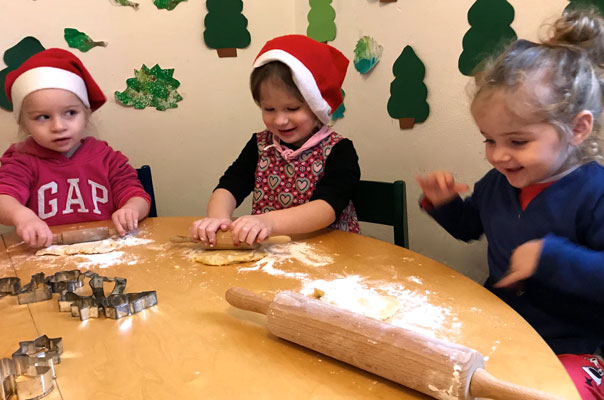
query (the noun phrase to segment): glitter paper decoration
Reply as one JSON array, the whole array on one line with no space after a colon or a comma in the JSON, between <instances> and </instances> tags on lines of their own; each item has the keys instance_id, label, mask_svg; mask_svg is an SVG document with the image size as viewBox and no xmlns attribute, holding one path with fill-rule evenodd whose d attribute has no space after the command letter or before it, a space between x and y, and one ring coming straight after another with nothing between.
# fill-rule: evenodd
<instances>
[{"instance_id":1,"label":"glitter paper decoration","mask_svg":"<svg viewBox=\"0 0 604 400\"><path fill-rule=\"evenodd\" d=\"M39 41L34 37L29 36L24 38L14 46L5 51L3 59L7 67L0 71L0 92L0 107L11 112L13 109L12 103L8 99L5 93L4 89L7 73L16 69L26 60L33 55L44 50L46 50Z\"/></svg>"},{"instance_id":2,"label":"glitter paper decoration","mask_svg":"<svg viewBox=\"0 0 604 400\"><path fill-rule=\"evenodd\" d=\"M338 108L332 113L332 121L334 121L336 120L344 117L345 107L344 102L342 102ZM341 91L343 99L344 99L345 95L345 93L343 89L341 89Z\"/></svg>"},{"instance_id":3,"label":"glitter paper decoration","mask_svg":"<svg viewBox=\"0 0 604 400\"><path fill-rule=\"evenodd\" d=\"M393 65L393 73L395 78L390 87L391 96L388 101L387 108L389 114L392 118L399 119L399 125L401 129L409 129L413 128L415 123L424 122L429 114L429 106L426 101L427 97L427 88L423 81L425 74L425 67L414 51L411 46L406 46Z\"/></svg>"},{"instance_id":4,"label":"glitter paper decoration","mask_svg":"<svg viewBox=\"0 0 604 400\"><path fill-rule=\"evenodd\" d=\"M468 11L468 21L471 27L464 36L463 41L463 51L458 60L458 67L461 73L467 76L472 76L481 69L480 65L483 60L496 54L501 51L506 44L517 39L516 33L510 26L514 18L514 8L505 0L477 0Z\"/></svg>"},{"instance_id":5,"label":"glitter paper decoration","mask_svg":"<svg viewBox=\"0 0 604 400\"><path fill-rule=\"evenodd\" d=\"M173 78L174 69L161 69L157 64L150 69L143 64L141 70L134 72L135 77L126 80L127 87L125 91L121 92L117 91L114 94L117 101L127 106L132 106L137 109L143 109L149 106L154 107L160 111L164 111L169 108L177 108L177 102L183 99L176 90L179 86L180 82Z\"/></svg>"},{"instance_id":6,"label":"glitter paper decoration","mask_svg":"<svg viewBox=\"0 0 604 400\"><path fill-rule=\"evenodd\" d=\"M354 52L355 53L354 64L355 68L362 74L368 73L380 60L383 50L383 48L376 40L369 36L363 36L357 43Z\"/></svg>"},{"instance_id":7,"label":"glitter paper decoration","mask_svg":"<svg viewBox=\"0 0 604 400\"><path fill-rule=\"evenodd\" d=\"M109 0L111 1L115 4L119 6L126 6L131 7L136 10L139 6L139 3L137 3L127 0Z\"/></svg>"},{"instance_id":8,"label":"glitter paper decoration","mask_svg":"<svg viewBox=\"0 0 604 400\"><path fill-rule=\"evenodd\" d=\"M604 0L569 0L569 4L566 6L565 11L568 11L578 9L592 8L599 12L600 14L604 16Z\"/></svg>"},{"instance_id":9,"label":"glitter paper decoration","mask_svg":"<svg viewBox=\"0 0 604 400\"><path fill-rule=\"evenodd\" d=\"M243 9L243 4L241 0L207 0L206 5L208 12L204 20L205 27L204 34L204 41L209 48L216 49L219 57L237 57L237 48L245 48L250 44L251 38L247 28L248 21L245 16L241 13Z\"/></svg>"},{"instance_id":10,"label":"glitter paper decoration","mask_svg":"<svg viewBox=\"0 0 604 400\"><path fill-rule=\"evenodd\" d=\"M107 46L107 42L103 41L94 41L88 36L84 33L72 28L64 28L64 37L69 46L69 47L78 49L83 52L86 52L93 48L98 46L105 47Z\"/></svg>"},{"instance_id":11,"label":"glitter paper decoration","mask_svg":"<svg viewBox=\"0 0 604 400\"><path fill-rule=\"evenodd\" d=\"M308 23L307 32L307 36L320 42L334 41L336 35L335 14L335 10L330 5L333 0L309 0L310 10L307 16Z\"/></svg>"},{"instance_id":12,"label":"glitter paper decoration","mask_svg":"<svg viewBox=\"0 0 604 400\"><path fill-rule=\"evenodd\" d=\"M169 11L173 10L177 5L183 1L187 1L185 0L154 0L153 3L158 9L165 9Z\"/></svg>"}]
</instances>

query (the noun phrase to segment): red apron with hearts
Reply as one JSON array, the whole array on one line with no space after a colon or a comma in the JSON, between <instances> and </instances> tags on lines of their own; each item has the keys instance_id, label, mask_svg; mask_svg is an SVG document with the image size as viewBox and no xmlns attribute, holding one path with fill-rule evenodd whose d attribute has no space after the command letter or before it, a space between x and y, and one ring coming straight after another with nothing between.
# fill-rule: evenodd
<instances>
[{"instance_id":1,"label":"red apron with hearts","mask_svg":"<svg viewBox=\"0 0 604 400\"><path fill-rule=\"evenodd\" d=\"M334 132L315 146L303 152L297 157L289 162L285 160L272 144L272 134L268 131L257 133L257 145L259 156L256 170L253 197L252 214L261 214L269 211L285 209L306 203L310 200L318 181L322 178L326 161L334 145L344 138ZM339 217L330 227L336 229L357 233L359 232L359 225L353 205L350 201Z\"/></svg>"}]
</instances>

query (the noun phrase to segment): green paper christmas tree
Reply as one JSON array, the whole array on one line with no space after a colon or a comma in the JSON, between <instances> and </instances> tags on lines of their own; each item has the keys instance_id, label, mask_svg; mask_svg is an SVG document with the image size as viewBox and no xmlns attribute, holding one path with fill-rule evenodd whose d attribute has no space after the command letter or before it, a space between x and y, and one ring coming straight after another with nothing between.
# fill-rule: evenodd
<instances>
[{"instance_id":1,"label":"green paper christmas tree","mask_svg":"<svg viewBox=\"0 0 604 400\"><path fill-rule=\"evenodd\" d=\"M5 51L3 59L7 67L0 71L0 92L0 107L11 112L13 109L12 103L8 99L3 89L6 79L8 73L16 69L31 56L45 49L39 41L34 37L29 36L24 38L14 46Z\"/></svg>"},{"instance_id":2,"label":"green paper christmas tree","mask_svg":"<svg viewBox=\"0 0 604 400\"><path fill-rule=\"evenodd\" d=\"M158 9L165 9L169 11L173 10L177 5L183 1L187 1L185 0L154 0L153 3Z\"/></svg>"},{"instance_id":3,"label":"green paper christmas tree","mask_svg":"<svg viewBox=\"0 0 604 400\"><path fill-rule=\"evenodd\" d=\"M565 11L575 10L576 9L580 9L591 8L598 12L602 16L604 16L604 0L569 0L569 4L566 6Z\"/></svg>"},{"instance_id":4,"label":"green paper christmas tree","mask_svg":"<svg viewBox=\"0 0 604 400\"><path fill-rule=\"evenodd\" d=\"M336 34L335 15L335 11L331 6L332 0L309 0L310 10L307 16L308 23L307 32L307 36L320 42L334 41Z\"/></svg>"},{"instance_id":5,"label":"green paper christmas tree","mask_svg":"<svg viewBox=\"0 0 604 400\"><path fill-rule=\"evenodd\" d=\"M205 27L204 34L204 39L207 46L217 50L219 57L237 57L237 48L245 48L250 44L251 38L247 28L248 21L245 16L241 13L243 9L243 4L241 0L207 0L206 5L208 12L204 20Z\"/></svg>"},{"instance_id":6,"label":"green paper christmas tree","mask_svg":"<svg viewBox=\"0 0 604 400\"><path fill-rule=\"evenodd\" d=\"M399 119L399 124L401 129L412 129L415 123L424 122L429 114L429 106L426 101L427 97L427 88L423 81L425 74L425 67L414 51L411 46L406 46L393 65L393 73L395 77L394 81L390 84L390 97L387 106L388 113L392 118Z\"/></svg>"},{"instance_id":7,"label":"green paper christmas tree","mask_svg":"<svg viewBox=\"0 0 604 400\"><path fill-rule=\"evenodd\" d=\"M143 109L148 106L154 107L160 111L164 111L170 108L177 108L177 102L183 99L176 90L179 86L180 82L173 78L174 69L161 69L157 64L150 69L143 64L141 70L135 70L135 77L126 80L127 88L124 92L115 91L115 97L117 101L127 106L132 106L137 109Z\"/></svg>"},{"instance_id":8,"label":"green paper christmas tree","mask_svg":"<svg viewBox=\"0 0 604 400\"><path fill-rule=\"evenodd\" d=\"M516 33L510 26L514 18L514 8L505 0L477 0L472 6L468 12L468 21L471 26L464 36L463 41L463 51L458 60L458 67L461 73L467 76L471 76L480 70L480 63L486 58L495 55L502 50L505 45L517 39Z\"/></svg>"},{"instance_id":9,"label":"green paper christmas tree","mask_svg":"<svg viewBox=\"0 0 604 400\"><path fill-rule=\"evenodd\" d=\"M88 36L84 33L72 28L64 28L64 37L69 46L69 47L78 49L83 52L86 52L95 47L99 46L106 47L108 42L100 41L94 41Z\"/></svg>"},{"instance_id":10,"label":"green paper christmas tree","mask_svg":"<svg viewBox=\"0 0 604 400\"><path fill-rule=\"evenodd\" d=\"M344 117L344 113L346 109L344 102L344 101L338 107L332 114L332 121L339 119ZM345 93L343 89L341 89L341 91L343 99L345 98Z\"/></svg>"}]
</instances>

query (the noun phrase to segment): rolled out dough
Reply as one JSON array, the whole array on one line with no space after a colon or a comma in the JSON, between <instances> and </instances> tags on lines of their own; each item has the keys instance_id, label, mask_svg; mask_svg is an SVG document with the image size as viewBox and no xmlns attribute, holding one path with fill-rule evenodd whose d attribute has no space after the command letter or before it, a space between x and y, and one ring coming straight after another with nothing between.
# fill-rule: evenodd
<instances>
[{"instance_id":1,"label":"rolled out dough","mask_svg":"<svg viewBox=\"0 0 604 400\"><path fill-rule=\"evenodd\" d=\"M372 318L380 320L386 320L392 317L401 309L401 305L398 299L392 296L382 295L366 290L323 290L319 288L315 288L311 296L332 305Z\"/></svg>"},{"instance_id":2,"label":"rolled out dough","mask_svg":"<svg viewBox=\"0 0 604 400\"><path fill-rule=\"evenodd\" d=\"M114 240L110 239L105 240L73 244L69 245L52 245L46 248L38 250L35 254L36 256L49 255L62 256L84 254L97 254L108 253L116 249L118 246Z\"/></svg>"},{"instance_id":3,"label":"rolled out dough","mask_svg":"<svg viewBox=\"0 0 604 400\"><path fill-rule=\"evenodd\" d=\"M194 261L208 265L218 266L249 262L260 260L266 256L266 252L255 250L207 250L196 254L192 257Z\"/></svg>"}]
</instances>

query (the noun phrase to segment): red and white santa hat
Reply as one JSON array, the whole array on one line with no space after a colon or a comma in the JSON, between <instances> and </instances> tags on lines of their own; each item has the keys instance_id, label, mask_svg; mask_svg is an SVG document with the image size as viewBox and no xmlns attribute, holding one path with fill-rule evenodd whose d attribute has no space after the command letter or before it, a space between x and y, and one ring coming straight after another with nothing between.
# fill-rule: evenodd
<instances>
[{"instance_id":1,"label":"red and white santa hat","mask_svg":"<svg viewBox=\"0 0 604 400\"><path fill-rule=\"evenodd\" d=\"M19 121L22 102L27 95L38 90L51 88L68 90L75 94L83 103L87 107L94 111L104 104L106 99L103 93L79 58L69 51L57 48L51 48L35 54L28 59L17 69L7 74L5 85L5 93L13 105L13 113Z\"/></svg>"},{"instance_id":2,"label":"red and white santa hat","mask_svg":"<svg viewBox=\"0 0 604 400\"><path fill-rule=\"evenodd\" d=\"M341 90L349 60L339 51L333 47L317 41L303 35L286 35L269 40L260 51L254 62L253 67L257 68L270 62L277 61L284 63L291 69L293 80L306 102L314 113L325 125L331 121L331 115L343 101Z\"/></svg>"}]
</instances>

